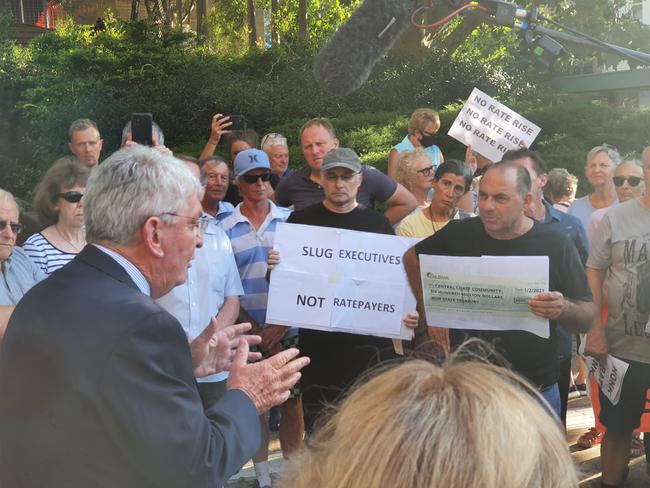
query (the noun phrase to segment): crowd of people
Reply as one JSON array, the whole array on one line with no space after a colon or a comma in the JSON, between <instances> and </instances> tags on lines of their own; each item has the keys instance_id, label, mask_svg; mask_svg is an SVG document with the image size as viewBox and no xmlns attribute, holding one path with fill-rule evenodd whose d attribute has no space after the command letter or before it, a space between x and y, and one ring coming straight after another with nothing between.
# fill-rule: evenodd
<instances>
[{"instance_id":1,"label":"crowd of people","mask_svg":"<svg viewBox=\"0 0 650 488\"><path fill-rule=\"evenodd\" d=\"M122 148L102 161L103 141L96 123L86 118L73 121L69 130L69 155L54 162L37 186L32 209L40 228L18 240L24 225L14 196L0 189L0 261L4 280L0 292L0 478L1 486L221 486L251 458L259 486L449 486L576 487L578 478L562 435L569 399L590 392L601 422L577 441L586 448L602 442L602 488L623 486L630 457L644 452L639 427L650 382L650 266L647 249L650 232L650 195L644 192L650 177L650 147L636 159L623 160L611 145L596 146L586 154L585 175L594 192L575 200L578 178L562 168L548 169L540 153L525 147L509 151L496 163L467 147L465 161L446 159L435 143L441 120L433 109L414 110L405 137L387 153L387 173L365 164L353 149L341 147L332 123L323 117L306 121L297 137L307 166L290 169L288 139L282 134L230 129L232 121L220 113L212 118L210 136L198 158L168 150L162 128L153 122L149 147L134 143L130 121L122 131ZM273 249L277 225L284 222L417 238L419 242L404 253L403 264L418 310L405 310L402 323L413 330L413 338L399 343L371 335L293 328L267 322L269 283L282 256ZM453 329L426 321L420 266L421 255L462 256L548 256L549 291L532 295L527 304L531 314L550 321L548 338L520 330ZM589 378L582 354L606 364L609 354L628 364L616 404ZM280 480L272 479L268 462L270 431L276 422L286 466ZM460 354L477 346L482 353Z\"/></svg>"}]
</instances>

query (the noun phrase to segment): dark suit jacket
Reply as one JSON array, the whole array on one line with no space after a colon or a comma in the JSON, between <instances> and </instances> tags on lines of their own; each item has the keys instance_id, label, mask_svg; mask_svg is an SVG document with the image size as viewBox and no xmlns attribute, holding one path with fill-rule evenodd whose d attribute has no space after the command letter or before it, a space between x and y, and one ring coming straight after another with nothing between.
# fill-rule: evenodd
<instances>
[{"instance_id":1,"label":"dark suit jacket","mask_svg":"<svg viewBox=\"0 0 650 488\"><path fill-rule=\"evenodd\" d=\"M3 488L24 487L215 487L229 478L256 452L261 442L258 414L251 400L240 390L231 390L216 405L204 412L192 373L191 357L186 337L179 323L153 300L140 292L122 267L95 246L87 246L73 261L30 290L19 303L11 318L0 352L0 484Z\"/></svg>"}]
</instances>

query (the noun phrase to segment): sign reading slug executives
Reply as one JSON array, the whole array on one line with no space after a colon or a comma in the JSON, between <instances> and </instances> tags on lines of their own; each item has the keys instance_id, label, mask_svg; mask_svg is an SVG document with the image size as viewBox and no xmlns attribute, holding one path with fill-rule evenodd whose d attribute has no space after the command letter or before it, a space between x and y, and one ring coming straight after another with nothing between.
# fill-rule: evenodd
<instances>
[{"instance_id":1,"label":"sign reading slug executives","mask_svg":"<svg viewBox=\"0 0 650 488\"><path fill-rule=\"evenodd\" d=\"M267 314L267 323L304 328L372 335L391 338L410 338L412 332L401 323L406 313L415 311L415 299L408 284L402 261L403 253L417 241L409 238L347 230L284 223L277 226L274 247L280 254L280 263L271 274Z\"/></svg>"}]
</instances>

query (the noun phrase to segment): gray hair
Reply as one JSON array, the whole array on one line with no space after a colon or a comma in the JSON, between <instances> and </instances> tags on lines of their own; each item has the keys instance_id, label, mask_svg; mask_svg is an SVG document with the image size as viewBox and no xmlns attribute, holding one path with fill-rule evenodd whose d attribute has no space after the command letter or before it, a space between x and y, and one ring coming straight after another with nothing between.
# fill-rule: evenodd
<instances>
[{"instance_id":1,"label":"gray hair","mask_svg":"<svg viewBox=\"0 0 650 488\"><path fill-rule=\"evenodd\" d=\"M80 118L72 122L70 126L68 131L69 139L72 140L72 136L74 132L79 131L83 131L88 129L93 128L99 132L97 125L94 121L86 118Z\"/></svg>"},{"instance_id":2,"label":"gray hair","mask_svg":"<svg viewBox=\"0 0 650 488\"><path fill-rule=\"evenodd\" d=\"M595 147L590 150L587 154L586 161L587 165L597 154L602 152L606 153L614 165L614 166L618 166L621 161L621 157L619 153L616 148L607 144L603 144Z\"/></svg>"},{"instance_id":3,"label":"gray hair","mask_svg":"<svg viewBox=\"0 0 650 488\"><path fill-rule=\"evenodd\" d=\"M150 216L160 216L165 213L179 213L183 211L189 197L194 196L201 199L202 189L198 180L182 162L173 157L165 155L148 147L138 145L117 151L93 171L87 185L84 201L84 217L87 243L94 243L103 241L120 245L127 245L136 242L138 230Z\"/></svg>"},{"instance_id":4,"label":"gray hair","mask_svg":"<svg viewBox=\"0 0 650 488\"><path fill-rule=\"evenodd\" d=\"M12 202L18 209L18 204L15 198L10 192L3 189L0 189L0 202L6 202L4 201Z\"/></svg>"},{"instance_id":5,"label":"gray hair","mask_svg":"<svg viewBox=\"0 0 650 488\"><path fill-rule=\"evenodd\" d=\"M625 164L630 164L636 166L640 168L643 168L643 164L641 160L634 158L632 159L626 159L624 160L618 165L619 167Z\"/></svg>"},{"instance_id":6,"label":"gray hair","mask_svg":"<svg viewBox=\"0 0 650 488\"><path fill-rule=\"evenodd\" d=\"M641 154L641 160L645 162L646 160L646 155L647 157L650 153L650 146L648 146L644 148Z\"/></svg>"},{"instance_id":7,"label":"gray hair","mask_svg":"<svg viewBox=\"0 0 650 488\"><path fill-rule=\"evenodd\" d=\"M164 145L164 134L162 130L158 124L154 121L152 121L152 137L157 136L159 146L160 145ZM123 145L127 142L129 132L131 132L131 121L129 120L124 127L122 133L121 141L121 145Z\"/></svg>"},{"instance_id":8,"label":"gray hair","mask_svg":"<svg viewBox=\"0 0 650 488\"><path fill-rule=\"evenodd\" d=\"M270 133L265 135L262 139L259 147L263 150L267 147L279 146L288 147L287 139L282 134L276 133Z\"/></svg>"},{"instance_id":9,"label":"gray hair","mask_svg":"<svg viewBox=\"0 0 650 488\"><path fill-rule=\"evenodd\" d=\"M221 157L217 155L211 155L199 161L198 163L200 170L200 181L202 186L205 186L207 183L207 174L205 168L206 164L212 163L216 166L217 165L224 164L228 170L230 175L230 169L226 161Z\"/></svg>"}]
</instances>

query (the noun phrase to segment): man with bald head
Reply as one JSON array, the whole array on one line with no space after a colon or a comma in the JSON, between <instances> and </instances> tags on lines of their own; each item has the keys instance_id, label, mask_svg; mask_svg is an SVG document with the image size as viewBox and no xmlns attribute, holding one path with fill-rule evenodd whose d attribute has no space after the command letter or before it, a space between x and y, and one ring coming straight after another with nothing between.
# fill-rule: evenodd
<instances>
[{"instance_id":1,"label":"man with bald head","mask_svg":"<svg viewBox=\"0 0 650 488\"><path fill-rule=\"evenodd\" d=\"M487 170L480 182L479 197L480 217L452 221L440 231L409 249L404 256L404 263L411 286L417 298L421 320L416 337L416 345L428 341L418 258L420 254L458 256L549 256L549 292L541 293L529 300L528 307L533 314L550 320L550 337L546 339L525 331L515 330L506 331L450 330L451 348L459 346L467 337L479 337L494 345L495 349L509 362L513 370L525 377L536 386L559 417L560 404L558 386L557 327L561 326L573 332L589 330L594 319L595 311L580 258L572 242L561 232L543 225L527 216L525 212L531 201L531 179L528 170L516 164L502 162L493 165Z\"/></svg>"},{"instance_id":2,"label":"man with bald head","mask_svg":"<svg viewBox=\"0 0 650 488\"><path fill-rule=\"evenodd\" d=\"M46 277L39 267L33 263L20 247L15 247L17 236L22 229L22 225L19 221L19 209L12 194L0 188L0 265L3 279L0 288L0 341L1 341L8 321L14 307L26 292L34 285Z\"/></svg>"}]
</instances>

